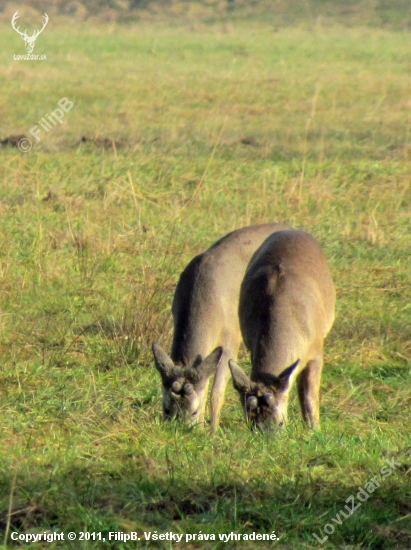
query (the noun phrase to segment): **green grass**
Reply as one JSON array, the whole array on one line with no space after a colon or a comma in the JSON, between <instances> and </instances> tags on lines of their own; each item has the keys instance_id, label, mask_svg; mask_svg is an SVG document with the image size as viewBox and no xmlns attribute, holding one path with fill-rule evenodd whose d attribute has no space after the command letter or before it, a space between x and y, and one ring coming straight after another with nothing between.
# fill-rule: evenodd
<instances>
[{"instance_id":1,"label":"green grass","mask_svg":"<svg viewBox=\"0 0 411 550\"><path fill-rule=\"evenodd\" d=\"M137 531L216 534L217 541L183 542L178 548L250 548L311 549L322 547L312 535L324 536L324 528L347 501L393 457L399 465L353 516L336 527L322 548L405 550L411 548L410 367L411 335L410 245L411 167L409 69L410 33L374 29L333 27L276 29L264 23L201 26L196 29L142 22L129 27L80 25L49 28L38 40L34 53L47 53L47 62L13 61L13 54L24 54L23 40L6 24L0 30L1 139L26 133L65 96L75 104L72 110L25 155L13 147L0 147L0 249L1 319L0 412L0 527L9 534L3 548L13 548L9 533L82 532ZM230 385L218 435L161 423L161 387L149 350L154 339L169 347L172 333L170 306L177 277L190 259L226 233L248 223L280 221L313 233L325 250L338 291L337 318L327 342L322 389L322 433L312 435L303 427L295 394L290 405L290 427L277 437L251 434L243 422L238 400ZM136 543L105 542L25 543L24 548L134 548ZM218 533L270 533L275 530L280 542L220 542ZM158 542L146 547L171 548L170 542ZM240 360L249 369L245 349Z\"/></svg>"}]
</instances>

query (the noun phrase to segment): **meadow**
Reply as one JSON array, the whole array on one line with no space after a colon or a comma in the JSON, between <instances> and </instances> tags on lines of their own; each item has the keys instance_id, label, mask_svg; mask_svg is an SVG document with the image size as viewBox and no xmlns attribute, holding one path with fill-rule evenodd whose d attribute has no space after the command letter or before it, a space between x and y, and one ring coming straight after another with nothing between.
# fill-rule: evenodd
<instances>
[{"instance_id":1,"label":"meadow","mask_svg":"<svg viewBox=\"0 0 411 550\"><path fill-rule=\"evenodd\" d=\"M276 27L262 20L188 25L142 20L129 25L51 24L37 41L34 53L47 55L47 61L16 61L12 55L25 53L23 41L6 22L0 26L0 282L1 286L0 439L0 525L3 548L99 548L266 549L411 549L411 437L410 433L411 271L411 155L410 32L368 27L317 24ZM321 412L322 432L312 434L304 427L294 391L289 414L289 426L275 437L251 432L244 423L237 396L229 383L219 433L162 423L160 378L154 368L150 345L157 340L168 350L172 337L171 302L178 276L189 260L229 231L252 223L281 222L312 233L325 250L337 289L337 317L326 343ZM106 540L25 543L11 540L11 534L54 532L101 532ZM41 133L39 143L28 132L64 98L74 103L61 124ZM376 475L380 485L349 518L332 522L348 499ZM279 541L220 541L218 534L274 533ZM143 532L184 534L182 542L144 541ZM25 154L13 146L11 136L31 136L33 148ZM139 543L108 540L108 532L140 533ZM185 534L215 534L216 540L185 540ZM394 460L395 470L383 480L380 469ZM238 361L246 371L251 367L244 348ZM326 540L325 525L334 527Z\"/></svg>"}]
</instances>

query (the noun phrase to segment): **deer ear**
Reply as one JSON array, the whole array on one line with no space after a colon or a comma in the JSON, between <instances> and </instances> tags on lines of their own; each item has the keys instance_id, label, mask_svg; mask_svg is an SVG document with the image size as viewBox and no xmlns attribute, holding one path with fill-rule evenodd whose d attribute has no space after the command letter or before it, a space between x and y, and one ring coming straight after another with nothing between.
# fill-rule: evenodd
<instances>
[{"instance_id":1,"label":"deer ear","mask_svg":"<svg viewBox=\"0 0 411 550\"><path fill-rule=\"evenodd\" d=\"M251 381L249 378L236 363L232 360L229 361L229 366L231 373L233 381L234 388L241 394L243 394L251 391Z\"/></svg>"},{"instance_id":2,"label":"deer ear","mask_svg":"<svg viewBox=\"0 0 411 550\"><path fill-rule=\"evenodd\" d=\"M201 362L201 363L197 368L197 376L200 381L205 380L212 376L216 371L222 356L223 352L223 347L218 347L207 356L205 360Z\"/></svg>"},{"instance_id":3,"label":"deer ear","mask_svg":"<svg viewBox=\"0 0 411 550\"><path fill-rule=\"evenodd\" d=\"M275 384L276 389L281 390L279 391L284 391L289 388L290 384L290 379L300 363L300 362L299 358L297 361L290 366L285 369L277 378Z\"/></svg>"},{"instance_id":4,"label":"deer ear","mask_svg":"<svg viewBox=\"0 0 411 550\"><path fill-rule=\"evenodd\" d=\"M167 381L176 376L176 369L173 361L158 343L153 343L152 348L153 353L155 362L155 366L161 376L163 383Z\"/></svg>"}]
</instances>

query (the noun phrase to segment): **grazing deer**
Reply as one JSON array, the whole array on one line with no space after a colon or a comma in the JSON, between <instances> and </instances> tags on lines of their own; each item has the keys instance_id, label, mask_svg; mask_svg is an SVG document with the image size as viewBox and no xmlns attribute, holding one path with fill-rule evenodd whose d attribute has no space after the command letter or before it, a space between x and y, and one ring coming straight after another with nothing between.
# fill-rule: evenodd
<instances>
[{"instance_id":1,"label":"grazing deer","mask_svg":"<svg viewBox=\"0 0 411 550\"><path fill-rule=\"evenodd\" d=\"M35 45L35 41L47 25L49 19L46 13L44 15L44 20L42 28L33 32L32 36L27 35L27 28L24 32L20 32L19 27L16 27L16 22L19 17L18 10L13 15L11 23L13 28L17 33L21 35L25 43L27 53L31 54L33 51Z\"/></svg>"},{"instance_id":2,"label":"grazing deer","mask_svg":"<svg viewBox=\"0 0 411 550\"><path fill-rule=\"evenodd\" d=\"M156 367L162 377L163 405L164 419L169 420L175 417L184 418L189 424L204 423L205 409L209 379L215 373L214 383L211 394L211 427L214 432L218 428L221 409L224 401L224 396L230 373L227 361L231 358L236 358L241 340L241 334L238 317L238 304L241 283L249 260L254 252L268 236L276 231L290 228L287 226L273 223L246 227L228 234L203 253L195 257L181 274L174 296L172 307L174 333L170 357L158 344L154 343L152 348Z\"/></svg>"},{"instance_id":3,"label":"grazing deer","mask_svg":"<svg viewBox=\"0 0 411 550\"><path fill-rule=\"evenodd\" d=\"M250 379L233 360L229 361L234 387L239 393L246 420L250 422L254 428L265 429L272 425L284 425L287 421L287 410L290 389L297 377L298 393L304 420L312 429L319 429L319 393L323 359L323 340L333 325L336 294L325 256L316 240L305 232L293 230L277 232L267 238L250 260L240 291L239 315L241 330L244 342L251 354L252 370Z\"/></svg>"}]
</instances>

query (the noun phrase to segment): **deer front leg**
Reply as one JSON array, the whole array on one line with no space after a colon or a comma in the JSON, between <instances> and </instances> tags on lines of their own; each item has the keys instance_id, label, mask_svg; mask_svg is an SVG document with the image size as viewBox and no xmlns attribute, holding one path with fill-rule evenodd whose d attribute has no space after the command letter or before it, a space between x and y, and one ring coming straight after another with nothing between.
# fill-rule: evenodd
<instances>
[{"instance_id":1,"label":"deer front leg","mask_svg":"<svg viewBox=\"0 0 411 550\"><path fill-rule=\"evenodd\" d=\"M231 375L228 363L228 359L236 358L238 349L234 354L225 349L215 376L211 394L211 431L216 432L219 426L220 416L225 397L226 388Z\"/></svg>"},{"instance_id":2,"label":"deer front leg","mask_svg":"<svg viewBox=\"0 0 411 550\"><path fill-rule=\"evenodd\" d=\"M205 426L205 420L206 404L208 392L209 384L209 380L208 378L203 389L202 390L200 396L199 394L201 404L199 408L196 420L196 423L199 427L204 428Z\"/></svg>"},{"instance_id":3,"label":"deer front leg","mask_svg":"<svg viewBox=\"0 0 411 550\"><path fill-rule=\"evenodd\" d=\"M308 362L304 370L300 373L297 381L299 398L303 417L308 426L315 430L320 430L320 422L319 399L321 376L323 361L323 357L319 357Z\"/></svg>"}]
</instances>

